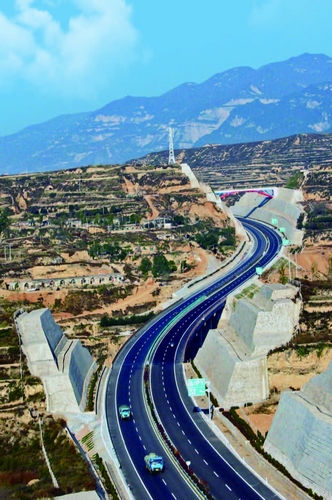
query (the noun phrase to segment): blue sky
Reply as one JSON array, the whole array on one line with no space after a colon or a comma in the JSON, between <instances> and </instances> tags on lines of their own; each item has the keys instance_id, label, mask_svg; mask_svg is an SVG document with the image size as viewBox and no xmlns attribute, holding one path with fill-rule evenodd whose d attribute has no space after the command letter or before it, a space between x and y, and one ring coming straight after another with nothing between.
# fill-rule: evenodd
<instances>
[{"instance_id":1,"label":"blue sky","mask_svg":"<svg viewBox=\"0 0 332 500\"><path fill-rule=\"evenodd\" d=\"M0 9L0 136L15 132L29 125L42 122L62 114L96 110L111 101L127 96L158 96L184 82L202 82L217 73L239 66L250 66L256 69L268 63L285 60L303 53L323 53L332 57L332 0L166 0L2 0Z\"/></svg>"}]
</instances>

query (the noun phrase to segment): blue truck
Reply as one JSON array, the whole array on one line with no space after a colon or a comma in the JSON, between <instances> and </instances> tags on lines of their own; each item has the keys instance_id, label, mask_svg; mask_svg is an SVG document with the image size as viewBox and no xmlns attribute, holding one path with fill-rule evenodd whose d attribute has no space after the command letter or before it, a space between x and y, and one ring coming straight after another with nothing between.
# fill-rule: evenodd
<instances>
[{"instance_id":1,"label":"blue truck","mask_svg":"<svg viewBox=\"0 0 332 500\"><path fill-rule=\"evenodd\" d=\"M163 472L164 468L164 464L163 457L159 456L154 453L150 453L144 457L145 465L149 473L156 473Z\"/></svg>"}]
</instances>

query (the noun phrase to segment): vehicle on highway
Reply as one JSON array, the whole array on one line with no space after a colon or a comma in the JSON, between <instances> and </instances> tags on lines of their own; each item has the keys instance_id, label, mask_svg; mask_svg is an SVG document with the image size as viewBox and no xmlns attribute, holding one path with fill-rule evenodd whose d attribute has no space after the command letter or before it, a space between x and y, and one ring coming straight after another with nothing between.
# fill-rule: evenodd
<instances>
[{"instance_id":1,"label":"vehicle on highway","mask_svg":"<svg viewBox=\"0 0 332 500\"><path fill-rule=\"evenodd\" d=\"M120 419L125 420L130 419L132 415L131 412L130 407L127 405L121 405L118 410L119 412Z\"/></svg>"},{"instance_id":2,"label":"vehicle on highway","mask_svg":"<svg viewBox=\"0 0 332 500\"><path fill-rule=\"evenodd\" d=\"M159 456L154 453L150 453L144 457L145 464L147 469L150 474L155 473L162 472L164 469L164 464L163 457Z\"/></svg>"}]
</instances>

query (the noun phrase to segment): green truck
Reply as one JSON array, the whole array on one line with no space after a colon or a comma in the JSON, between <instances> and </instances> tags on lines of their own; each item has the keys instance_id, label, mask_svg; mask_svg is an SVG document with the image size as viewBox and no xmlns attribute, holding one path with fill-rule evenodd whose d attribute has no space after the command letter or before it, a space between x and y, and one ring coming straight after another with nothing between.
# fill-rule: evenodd
<instances>
[{"instance_id":1,"label":"green truck","mask_svg":"<svg viewBox=\"0 0 332 500\"><path fill-rule=\"evenodd\" d=\"M131 419L132 414L131 413L130 407L127 405L121 405L118 410L119 411L119 415L121 420L126 420Z\"/></svg>"},{"instance_id":2,"label":"green truck","mask_svg":"<svg viewBox=\"0 0 332 500\"><path fill-rule=\"evenodd\" d=\"M144 457L145 465L149 473L155 473L162 472L164 469L164 464L163 457L159 456L154 453L150 453Z\"/></svg>"}]
</instances>

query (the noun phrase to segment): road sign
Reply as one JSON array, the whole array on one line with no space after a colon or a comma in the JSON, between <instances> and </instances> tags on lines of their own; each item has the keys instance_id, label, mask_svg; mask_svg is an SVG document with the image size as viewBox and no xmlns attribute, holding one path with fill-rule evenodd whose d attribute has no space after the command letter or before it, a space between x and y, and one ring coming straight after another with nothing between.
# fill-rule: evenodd
<instances>
[{"instance_id":1,"label":"road sign","mask_svg":"<svg viewBox=\"0 0 332 500\"><path fill-rule=\"evenodd\" d=\"M191 379L187 380L187 386L188 394L190 397L195 396L201 396L205 395L206 391L206 382L204 378L199 378L195 379Z\"/></svg>"},{"instance_id":2,"label":"road sign","mask_svg":"<svg viewBox=\"0 0 332 500\"><path fill-rule=\"evenodd\" d=\"M288 239L283 239L282 242L283 246L286 246L290 244L288 243L290 243Z\"/></svg>"},{"instance_id":3,"label":"road sign","mask_svg":"<svg viewBox=\"0 0 332 500\"><path fill-rule=\"evenodd\" d=\"M279 230L280 232L285 233L286 231L287 230L283 227L280 227Z\"/></svg>"},{"instance_id":4,"label":"road sign","mask_svg":"<svg viewBox=\"0 0 332 500\"><path fill-rule=\"evenodd\" d=\"M271 220L271 221L273 225L277 226L278 224L278 219L274 218Z\"/></svg>"},{"instance_id":5,"label":"road sign","mask_svg":"<svg viewBox=\"0 0 332 500\"><path fill-rule=\"evenodd\" d=\"M261 267L256 267L256 274L260 276L261 276L263 272L263 268Z\"/></svg>"}]
</instances>

